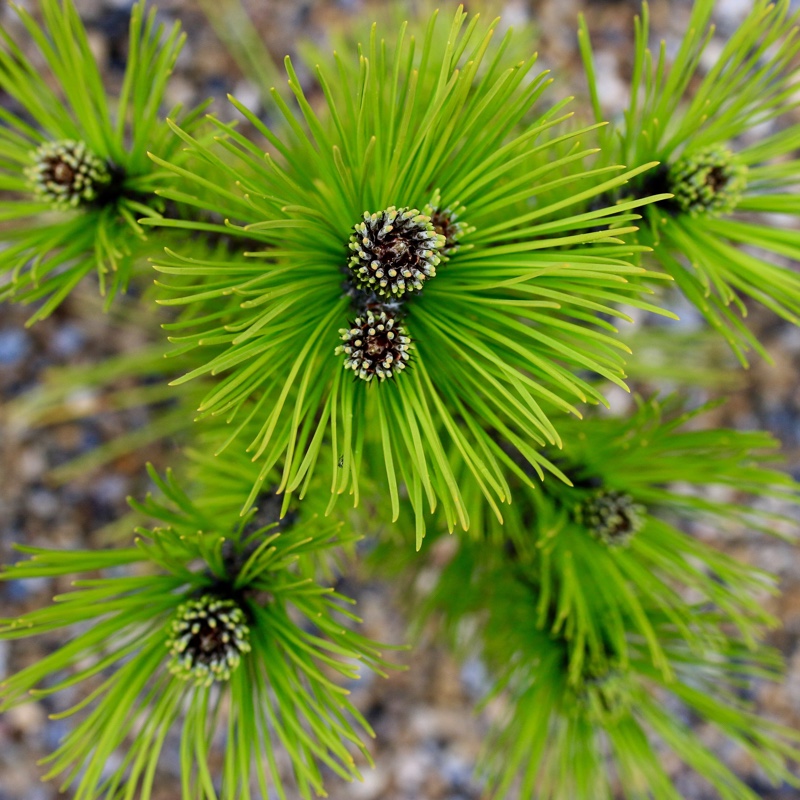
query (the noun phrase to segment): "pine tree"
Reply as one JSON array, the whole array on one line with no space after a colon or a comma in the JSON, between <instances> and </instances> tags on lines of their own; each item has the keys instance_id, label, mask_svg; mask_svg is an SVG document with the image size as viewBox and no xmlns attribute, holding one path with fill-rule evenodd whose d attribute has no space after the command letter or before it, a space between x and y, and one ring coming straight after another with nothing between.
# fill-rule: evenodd
<instances>
[{"instance_id":1,"label":"pine tree","mask_svg":"<svg viewBox=\"0 0 800 800\"><path fill-rule=\"evenodd\" d=\"M28 49L0 27L0 219L2 299L34 305L31 325L49 316L80 284L99 288L106 312L125 301L151 343L132 354L62 371L57 384L24 401L30 416L44 418L78 387L93 387L121 406L134 400L152 404L151 427L113 442L63 470L69 475L167 435L181 444L171 470L146 469L154 488L117 527L113 542L81 551L19 545L20 557L0 571L0 581L57 578L70 584L45 607L0 621L0 637L11 640L63 631L64 644L0 683L0 709L81 686L81 698L62 713L73 724L47 762L48 775L79 800L151 798L167 735L179 729L182 799L227 800L323 796L328 781L359 779L373 731L347 692L366 668L382 676L401 666L402 648L367 638L340 584L359 566L406 585L411 628L435 630L459 658L480 657L504 706L477 769L489 797L576 800L681 798L662 761L665 750L698 773L726 800L752 800L758 796L684 721L690 712L747 755L771 782L799 786L800 734L754 713L743 697L752 680L781 680L781 658L763 641L777 620L762 607L778 580L701 540L696 525L791 536L799 485L775 467L777 443L766 434L709 427L701 407L678 397L639 397L630 415L608 411L611 388L629 389L647 332L624 336L617 326L637 318L671 318L669 286L683 293L739 359L770 356L741 318L751 302L798 323L798 274L779 260L799 257L798 231L775 226L776 214L797 214L797 19L786 0L757 1L710 69L701 68L714 2L696 0L685 37L675 57L650 52L647 5L636 22L630 105L621 119L605 124L587 23L578 32L594 119L582 119L552 97L551 76L538 68L528 31L499 33L498 21L459 9L342 33L335 52L308 45L308 81L287 56L284 80L250 32L238 40L232 24L246 13L234 2L229 19L204 2L236 56L261 84L270 109L260 116L232 97L241 125L197 109L163 108L166 87L184 40L177 26L167 31L141 2L131 12L127 68L119 92L108 91L71 0L37 0L36 14L14 7L31 41ZM656 343L685 387L701 379L665 340ZM120 375L155 383L127 398L113 384ZM435 555L450 536L446 564Z\"/></svg>"}]
</instances>

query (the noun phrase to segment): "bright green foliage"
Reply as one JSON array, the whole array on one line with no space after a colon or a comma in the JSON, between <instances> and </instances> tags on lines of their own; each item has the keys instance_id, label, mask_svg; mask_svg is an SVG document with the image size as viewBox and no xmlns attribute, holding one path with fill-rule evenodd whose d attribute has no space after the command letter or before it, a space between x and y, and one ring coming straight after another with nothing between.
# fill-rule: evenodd
<instances>
[{"instance_id":1,"label":"bright green foliage","mask_svg":"<svg viewBox=\"0 0 800 800\"><path fill-rule=\"evenodd\" d=\"M45 23L42 28L24 8L15 9L48 69L39 72L8 33L0 27L0 88L20 106L20 115L0 108L0 239L6 246L0 254L0 270L12 278L0 296L30 302L45 298L31 321L47 316L87 273L97 272L101 290L110 300L128 285L135 259L148 251L139 217L158 218L165 207L152 193L164 184L165 173L154 166L146 154L152 149L178 159L180 146L161 117L165 86L184 40L177 25L169 32L155 22L155 8L146 14L142 2L133 7L128 62L119 97L108 98L80 19L70 3L44 0L40 4ZM62 183L49 174L54 157L75 163L76 182L84 165L89 183ZM177 107L171 113L182 118L186 128L193 130L202 108L184 116Z\"/></svg>"},{"instance_id":2,"label":"bright green foliage","mask_svg":"<svg viewBox=\"0 0 800 800\"><path fill-rule=\"evenodd\" d=\"M1 32L0 85L22 111L0 110L0 211L7 296L41 303L33 318L47 315L86 274L96 271L109 298L125 287L141 254L149 255L160 277L150 292L114 307L115 321L134 324L145 347L94 366L68 367L14 408L43 423L84 413L70 407L70 390L87 386L109 411L146 407L151 422L58 469L63 480L155 440L175 437L185 453L164 480L149 470L159 494L133 506L121 548L90 551L22 550L30 557L0 572L2 580L75 576L74 588L46 607L0 623L0 638L63 632L68 642L1 683L2 708L81 685L74 726L48 763L79 800L151 798L170 731L178 733L183 800L286 800L281 753L288 755L300 797L322 796L331 774L351 781L370 757L360 738L372 731L346 696L362 665L381 672L385 648L357 633L349 600L330 587L353 567L359 528L376 538L378 561L412 576L428 566L417 622L437 617L454 650L480 656L505 707L482 761L488 796L496 800L680 800L661 759L665 748L705 778L723 800L756 798L682 720L687 710L716 729L775 782L791 782L799 736L757 717L741 697L753 681L780 677L780 658L759 643L774 621L763 601L776 591L774 576L719 552L697 530L789 533L797 524L769 508L798 504L798 485L770 467L776 444L767 434L702 429L698 414L676 401L644 401L627 419L595 412L611 384L625 388L627 359L651 379L672 376L717 388L712 376L678 358L698 342L618 332L616 324L659 309L649 296L672 280L743 357L757 342L738 316L747 295L795 322L800 296L796 275L751 250L797 258L797 232L774 230L770 214L797 211L796 125L759 141L758 126L795 108L798 45L787 1L757 3L716 64L702 74L712 0L696 0L688 35L672 63L647 51L647 8L637 26L632 102L622 123L603 126L585 25L580 33L597 120L586 128L572 122L563 102L547 104L548 74L537 74L530 40L463 12L400 26L383 39L376 28L340 36L335 55L313 51L313 93L287 58L288 89L272 90L263 117L230 100L245 120L238 126L161 109L167 80L183 39L137 5L132 13L129 63L119 98L108 98L70 0L41 0L42 26L18 12L48 68L41 76L7 32ZM263 82L274 73L249 30L238 57ZM229 43L247 15L236 0L213 9ZM427 525L437 548L433 564L420 552ZM158 520L129 546L131 521ZM345 493L357 509L338 521L337 498Z\"/></svg>"},{"instance_id":3,"label":"bright green foliage","mask_svg":"<svg viewBox=\"0 0 800 800\"><path fill-rule=\"evenodd\" d=\"M644 403L631 419L593 418L577 423L557 461L575 488L548 480L538 491L522 487L500 525L489 509L473 511L474 526L419 607L422 618L441 617L449 639L467 655L480 655L492 669L497 691L511 690L510 706L490 744L486 761L495 796L506 798L520 776L519 797L566 798L612 797L613 774L600 757L608 741L625 797L678 798L646 733L652 733L728 798L755 798L684 725L664 711L661 692L663 688L754 755L774 780L791 780L784 758L800 759L799 736L758 719L731 692L750 676L779 680L780 659L757 644L765 628L775 622L763 609L763 598L775 590L772 575L726 556L693 536L692 525L701 520L722 531L744 524L773 533L793 521L724 499L711 500L698 488L730 486L732 490L800 502L800 487L783 474L760 465L774 454L774 442L762 434L685 428L698 412L683 414L673 404ZM623 506L630 517L625 548L599 534L586 508L596 507L598 498ZM380 548L377 561L393 561L390 548Z\"/></svg>"},{"instance_id":4,"label":"bright green foliage","mask_svg":"<svg viewBox=\"0 0 800 800\"><path fill-rule=\"evenodd\" d=\"M798 214L797 190L800 180L800 162L794 156L800 142L800 126L789 123L764 139L749 135L759 126L787 115L798 105L800 37L797 30L798 13L790 14L790 0L758 0L708 71L701 71L700 62L714 31L709 24L715 0L696 0L684 39L674 59L668 59L664 42L655 57L648 48L649 24L647 3L636 23L636 39L630 103L621 123L609 126L601 140L606 159L635 166L656 161L662 165L643 175L634 188L633 196L673 191L676 198L648 207L640 241L654 247L653 258L715 329L723 335L743 364L749 348L768 356L740 318L746 314L745 298L750 297L796 325L800 322L800 279L781 259L800 260L800 233L776 228L770 214ZM687 164L704 162L712 152L722 156L731 173L724 178L725 189L720 196L710 187L688 187L673 178L684 173ZM594 69L586 24L582 23L580 37L596 118L602 119L596 83L603 78ZM700 215L693 195L699 192L705 212ZM766 254L757 256L741 245L760 248ZM628 201L630 194L623 190L615 195ZM741 211L748 219L729 217ZM702 173L689 180L702 182ZM711 175L712 184L724 175Z\"/></svg>"},{"instance_id":5,"label":"bright green foliage","mask_svg":"<svg viewBox=\"0 0 800 800\"><path fill-rule=\"evenodd\" d=\"M670 671L654 667L645 642L634 637L624 664L609 642L600 658L590 661L575 679L563 667L571 645L564 635L546 634L537 624L537 599L533 591L505 571L487 576L488 617L481 630L480 652L495 673L495 691L508 694L508 709L489 740L483 766L493 797L535 797L541 800L609 800L613 798L681 800L683 796L663 767L665 749L704 778L724 800L758 800L759 795L742 782L679 716L685 709L744 750L773 782L798 786L790 765L800 761L800 735L795 731L759 718L741 698L741 689L754 678L780 680L781 657L769 648L750 649L738 639L721 633L705 648L690 647L664 614L655 609L648 610ZM699 607L690 607L699 626L711 629L721 623L714 613Z\"/></svg>"},{"instance_id":6,"label":"bright green foliage","mask_svg":"<svg viewBox=\"0 0 800 800\"><path fill-rule=\"evenodd\" d=\"M0 579L15 580L108 571L110 576L76 579L73 590L55 598L52 606L1 623L0 636L13 639L79 626L65 646L2 682L3 709L25 700L29 691L45 696L100 676L104 680L62 717L91 708L49 759L49 776L64 775L64 786L73 785L77 800L93 798L150 798L161 748L171 727L181 724L181 760L184 797L234 800L267 795L270 781L283 797L274 749L279 742L291 756L297 785L303 798L322 791L322 764L346 780L359 777L351 751L357 749L370 761L355 726L371 734L370 728L346 698L346 691L331 681L331 672L347 680L358 679L360 663L380 672L386 664L378 646L345 625L358 619L346 607L350 600L308 578L309 566L324 552L347 542L339 524L313 515L290 526L252 524L253 515L221 514L229 484L225 481L206 487L205 496L218 496L213 517L191 502L169 474L165 481L150 471L165 500L148 499L138 510L163 522L165 527L142 530L134 548L90 551L54 551L21 547L31 557L4 570ZM217 670L210 662L207 671L186 663L182 620L197 619L199 611L229 625L238 652ZM221 793L216 792L209 765L215 729L226 733ZM109 758L136 731L119 765L108 774ZM54 683L46 679L55 673L67 675ZM239 493L249 488L239 480Z\"/></svg>"},{"instance_id":7,"label":"bright green foliage","mask_svg":"<svg viewBox=\"0 0 800 800\"><path fill-rule=\"evenodd\" d=\"M185 377L218 376L199 408L202 415L224 416L238 425L232 432L262 465L262 477L281 467L280 489L289 496L310 479L320 459L343 464L335 473L331 494L349 493L358 499L362 450L379 441L394 515L399 513L400 484L406 484L422 538L425 509L443 508L450 527L470 525L446 452L455 447L469 466L470 477L494 503L508 500L504 440L541 474L550 468L537 449L560 438L543 405L578 414L576 403L604 401L601 392L582 376L589 370L623 386L623 347L614 337L615 328L597 314L627 320L618 303L655 310L641 298L642 286L628 281L647 274L623 260L636 249L620 238L635 231L633 211L649 198L575 215L573 207L626 184L645 169L604 168L563 179L544 134L560 122L560 104L540 113L535 106L550 80L533 72L535 58L505 68L499 59L506 42L493 46L493 30L458 10L446 37L436 33L442 22L433 15L421 45L400 29L396 44L388 45L374 32L357 59L336 55L337 72L316 70L327 104L319 114L307 103L290 61L285 62L299 115L274 91L273 99L286 124L276 133L233 100L266 141L267 154L231 127L215 122L222 135L216 147L206 146L176 127L194 157L191 170L155 158L187 185L161 195L221 213L228 221L214 230L248 238L249 253L222 261L190 259L173 252L155 262L158 272L179 278L165 304L191 307L198 324L175 339L181 349L201 347L207 363ZM429 241L412 284L419 296L371 296L360 280L348 283L354 225L385 225L376 218L394 208L423 208L427 204L457 214L459 246L439 265L442 233ZM411 340L409 370L387 382L351 382L335 353L341 330L367 306L397 316ZM531 208L530 195L560 185L559 200ZM201 174L206 163L226 176L223 185L214 185ZM416 216L401 225L423 225L416 235L431 238L429 223ZM154 220L154 224L193 228L194 222ZM571 164L586 155L580 149L565 159Z\"/></svg>"}]
</instances>

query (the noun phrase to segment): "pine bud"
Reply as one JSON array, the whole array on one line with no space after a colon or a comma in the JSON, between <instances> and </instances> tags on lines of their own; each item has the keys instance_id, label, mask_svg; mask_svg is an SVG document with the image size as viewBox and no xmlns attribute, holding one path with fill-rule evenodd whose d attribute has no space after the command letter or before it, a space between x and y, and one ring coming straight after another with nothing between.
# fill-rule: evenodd
<instances>
[{"instance_id":1,"label":"pine bud","mask_svg":"<svg viewBox=\"0 0 800 800\"><path fill-rule=\"evenodd\" d=\"M610 546L623 546L628 544L632 537L644 526L645 507L634 502L630 495L614 490L602 489L589 497L575 509L575 520L585 526L592 535Z\"/></svg>"},{"instance_id":2,"label":"pine bud","mask_svg":"<svg viewBox=\"0 0 800 800\"><path fill-rule=\"evenodd\" d=\"M576 710L585 720L593 724L605 726L618 722L630 709L632 704L631 685L630 678L626 672L619 668L608 667L604 669L589 669L583 679L580 688L575 692Z\"/></svg>"},{"instance_id":3,"label":"pine bud","mask_svg":"<svg viewBox=\"0 0 800 800\"><path fill-rule=\"evenodd\" d=\"M718 145L713 145L697 151L676 161L669 170L668 179L669 189L674 195L673 201L684 212L694 216L702 214L722 214L729 213L735 209L747 184L747 166L740 161L736 155L726 148Z\"/></svg>"},{"instance_id":4,"label":"pine bud","mask_svg":"<svg viewBox=\"0 0 800 800\"><path fill-rule=\"evenodd\" d=\"M376 374L380 381L392 377L406 366L409 356L410 339L402 326L396 324L396 320L385 311L375 312L367 310L364 315L356 318L349 329L340 329L340 334L344 343L336 348L336 354L346 354L345 369L352 369L360 379L370 382Z\"/></svg>"},{"instance_id":5,"label":"pine bud","mask_svg":"<svg viewBox=\"0 0 800 800\"><path fill-rule=\"evenodd\" d=\"M429 216L434 230L438 234L444 237L444 244L442 248L442 257L445 261L459 250L459 241L465 234L474 230L458 220L465 209L461 204L455 203L445 208L441 208L441 199L438 189L432 199L423 209L423 214Z\"/></svg>"},{"instance_id":6,"label":"pine bud","mask_svg":"<svg viewBox=\"0 0 800 800\"><path fill-rule=\"evenodd\" d=\"M32 153L34 164L26 169L25 173L37 198L50 203L57 208L69 208L90 202L96 198L99 189L111 182L111 176L107 163L90 151L84 142L66 140L55 142L47 142Z\"/></svg>"},{"instance_id":7,"label":"pine bud","mask_svg":"<svg viewBox=\"0 0 800 800\"><path fill-rule=\"evenodd\" d=\"M373 214L365 211L363 221L355 225L348 245L352 253L348 262L355 284L359 289L373 292L384 297L400 296L421 290L425 281L436 275L436 266L441 262L441 252L445 244L445 237L434 230L429 216L420 213L417 209L403 208L397 209L393 206L384 211Z\"/></svg>"},{"instance_id":8,"label":"pine bud","mask_svg":"<svg viewBox=\"0 0 800 800\"><path fill-rule=\"evenodd\" d=\"M211 595L204 595L198 599L188 601L180 606L170 626L167 644L172 657L169 663L170 671L183 680L192 681L198 685L210 686L213 681L227 681L240 663L242 654L250 651L249 632L243 611L234 601L221 599Z\"/></svg>"}]
</instances>

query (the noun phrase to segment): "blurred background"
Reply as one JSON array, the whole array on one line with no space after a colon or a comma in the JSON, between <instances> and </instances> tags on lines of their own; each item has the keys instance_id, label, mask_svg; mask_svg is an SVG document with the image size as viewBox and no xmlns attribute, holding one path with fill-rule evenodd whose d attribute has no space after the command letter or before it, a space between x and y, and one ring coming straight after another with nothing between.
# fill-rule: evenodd
<instances>
[{"instance_id":1,"label":"blurred background","mask_svg":"<svg viewBox=\"0 0 800 800\"><path fill-rule=\"evenodd\" d=\"M122 303L105 316L92 285L72 295L53 317L28 330L23 325L31 310L5 304L0 311L0 562L9 561L13 542L70 548L101 545L110 525L127 514L126 496L141 496L148 488L142 465L148 459L163 468L173 459L168 424L159 431L167 440L149 441L150 410L91 387L58 394L70 366L88 365L115 354L132 353L148 341L158 341L157 319L144 326L132 303ZM378 734L372 748L376 765L357 786L332 778L328 786L332 800L477 800L484 795L471 772L492 711L477 715L472 709L488 685L479 661L458 667L430 634L405 657L410 669L385 680L368 676L353 688L353 697ZM300 56L303 40L327 47L338 29L389 18L389 3L347 0L245 0L249 17L242 16L238 0L162 0L158 5L163 20L180 19L189 37L169 89L169 102L190 105L212 96L214 113L223 118L235 117L225 97L229 92L258 113L266 113L258 85L279 81L283 55ZM754 362L747 372L740 371L722 345L706 344L691 310L676 306L682 322L643 330L640 349L642 391L670 389L670 383L648 364L647 341L674 341L685 363L717 384L693 387L696 402L723 392L731 399L705 422L770 431L783 442L787 469L800 479L800 330L756 309L749 321L775 363ZM491 7L503 16L502 26L519 28L540 55L540 67L554 72L553 98L574 94L576 107L586 103L575 35L577 14L585 13L595 46L602 101L610 117L624 108L632 60L633 18L640 4L632 0L517 0ZM789 671L784 686L756 686L752 697L761 714L800 728L800 552L791 545L742 532L720 536L713 530L694 531L732 554L780 575L783 595L768 601L784 626L770 637L786 656ZM40 781L39 759L55 748L69 721L47 719L56 707L48 700L22 706L0 717L0 800L43 800L72 796ZM92 47L111 87L121 81L126 58L129 0L74 0L88 27ZM401 605L391 586L353 577L343 589L357 598L368 636L400 643L406 630ZM654 0L651 4L652 36L666 41L668 53L677 49L691 8L691 0ZM0 616L16 615L47 601L59 586L0 583ZM747 779L757 795L770 800L800 800L800 790L765 785L746 760L704 730L707 740ZM42 639L16 643L0 642L0 675L36 661L57 643ZM709 63L749 8L749 0L717 0L717 32L707 52ZM180 799L175 742L167 742L156 800ZM677 763L668 763L686 800L714 800L717 795ZM95 448L122 436L127 445L100 465ZM0 4L0 23L23 41L12 11ZM114 385L119 391L135 390L122 373ZM620 394L611 397L621 412L629 400ZM420 4L405 2L399 6L411 16ZM487 3L466 3L468 10L483 11ZM444 1L438 5L447 12L458 4ZM20 4L35 12L35 2L24 0ZM297 66L302 81L310 74Z\"/></svg>"}]
</instances>

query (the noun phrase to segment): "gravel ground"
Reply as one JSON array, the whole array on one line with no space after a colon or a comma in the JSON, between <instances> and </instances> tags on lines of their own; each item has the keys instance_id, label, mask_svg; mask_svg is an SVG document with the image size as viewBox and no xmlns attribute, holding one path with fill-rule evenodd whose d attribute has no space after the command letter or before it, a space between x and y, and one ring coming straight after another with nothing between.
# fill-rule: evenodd
<instances>
[{"instance_id":1,"label":"gravel ground","mask_svg":"<svg viewBox=\"0 0 800 800\"><path fill-rule=\"evenodd\" d=\"M101 394L79 393L68 398L65 413L92 410L89 419L52 420L45 428L30 429L20 414L0 416L0 560L8 561L13 542L70 548L98 544L104 537L97 530L126 514L126 495L141 495L147 486L141 466L146 460L168 465L174 449L169 443L148 446L100 471L89 471L63 484L52 481L52 470L121 433L146 428L149 416L139 408L116 413ZM478 800L482 793L471 772L488 721L471 710L486 683L478 662L459 667L432 639L422 642L408 657L409 669L386 680L366 678L354 691L354 699L378 733L373 749L377 765L358 786L330 781L332 800ZM90 290L68 301L50 320L24 330L25 309L5 306L0 317L0 399L20 410L54 367L93 363L107 355L135 350L148 337L121 311L109 317L94 313L96 305ZM541 66L554 69L563 93L582 91L574 41L575 15L586 11L597 49L602 98L611 114L625 103L624 77L631 69L631 18L638 3L573 0L507 3L507 20L533 18L542 27ZM783 441L789 470L800 478L800 331L756 310L752 319L776 365L757 363L739 379L729 404L716 413L719 424L768 429ZM771 639L786 655L790 671L783 686L757 686L756 701L761 713L800 728L800 552L786 544L742 534L717 543L733 554L778 573L784 593L770 603L784 625ZM169 100L190 102L213 95L218 113L225 115L227 91L255 105L259 94L220 45L195 0L166 0L159 5L165 18L180 17L189 33L189 45L180 60ZM55 786L41 783L36 761L54 747L66 729L64 721L48 721L53 703L36 701L0 716L0 800L49 800L59 795ZM323 43L332 25L371 13L367 5L354 1L251 0L258 34L277 57L304 35ZM128 0L76 0L81 13L88 22L92 45L112 83L119 80L125 56ZM368 636L401 642L405 627L389 586L355 580L346 589L357 596ZM0 614L9 616L39 605L61 587L44 582L36 586L9 583L0 585ZM652 3L653 28L675 46L691 4L658 0ZM54 641L0 643L0 674L36 660ZM720 0L718 7L719 36L724 37L748 8L748 0ZM686 800L711 800L716 796L696 777L673 765ZM175 765L166 757L157 800L180 798ZM800 800L800 791L786 787L773 790L752 777L753 790L768 800ZM753 770L736 754L724 752L742 776ZM0 22L15 30L6 8L0 8Z\"/></svg>"}]
</instances>

